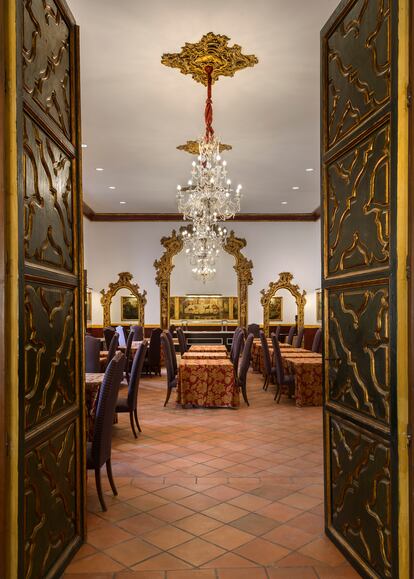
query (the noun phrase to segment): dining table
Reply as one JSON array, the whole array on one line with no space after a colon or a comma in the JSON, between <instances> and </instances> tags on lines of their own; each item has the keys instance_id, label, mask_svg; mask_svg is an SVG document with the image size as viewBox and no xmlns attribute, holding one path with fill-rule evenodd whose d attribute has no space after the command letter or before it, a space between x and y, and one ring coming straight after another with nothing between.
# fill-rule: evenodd
<instances>
[{"instance_id":1,"label":"dining table","mask_svg":"<svg viewBox=\"0 0 414 579\"><path fill-rule=\"evenodd\" d=\"M204 344L200 345L191 345L189 351L192 352L227 352L227 349L225 345L221 344Z\"/></svg>"},{"instance_id":2,"label":"dining table","mask_svg":"<svg viewBox=\"0 0 414 579\"><path fill-rule=\"evenodd\" d=\"M323 401L322 376L322 357L298 357L293 356L289 357L285 357L284 362L288 367L289 373L293 374L295 379L295 399L296 405L300 407L307 406L321 406Z\"/></svg>"},{"instance_id":3,"label":"dining table","mask_svg":"<svg viewBox=\"0 0 414 579\"><path fill-rule=\"evenodd\" d=\"M228 357L227 353L225 352L220 351L208 352L198 352L188 351L183 354L182 359L227 359Z\"/></svg>"}]
</instances>

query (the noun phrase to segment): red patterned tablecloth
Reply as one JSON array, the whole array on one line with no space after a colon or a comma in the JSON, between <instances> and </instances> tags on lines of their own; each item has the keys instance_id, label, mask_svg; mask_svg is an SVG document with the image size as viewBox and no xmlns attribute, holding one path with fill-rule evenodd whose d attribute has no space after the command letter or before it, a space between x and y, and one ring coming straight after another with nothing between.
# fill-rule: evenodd
<instances>
[{"instance_id":1,"label":"red patterned tablecloth","mask_svg":"<svg viewBox=\"0 0 414 579\"><path fill-rule=\"evenodd\" d=\"M190 351L183 354L182 359L227 359L227 356L228 357L226 352L196 352Z\"/></svg>"},{"instance_id":2,"label":"red patterned tablecloth","mask_svg":"<svg viewBox=\"0 0 414 579\"><path fill-rule=\"evenodd\" d=\"M264 364L262 348L261 343L254 343L252 350L252 369L259 372L264 373ZM290 345L281 343L279 344L282 356L285 354L298 353L302 352L305 353L312 354L309 350L305 350L294 347ZM273 359L273 347L271 347L271 341L269 345L269 351L272 361Z\"/></svg>"},{"instance_id":3,"label":"red patterned tablecloth","mask_svg":"<svg viewBox=\"0 0 414 579\"><path fill-rule=\"evenodd\" d=\"M182 359L180 364L177 385L177 403L184 405L191 404L195 406L208 407L231 407L235 408L239 406L239 392L235 382L233 366L229 359L221 359L212 360L204 359L200 360L188 359Z\"/></svg>"},{"instance_id":4,"label":"red patterned tablecloth","mask_svg":"<svg viewBox=\"0 0 414 579\"><path fill-rule=\"evenodd\" d=\"M294 374L295 378L295 397L297 406L322 406L322 359L312 358L293 358L286 358L288 364L290 368L290 372Z\"/></svg>"},{"instance_id":5,"label":"red patterned tablecloth","mask_svg":"<svg viewBox=\"0 0 414 579\"><path fill-rule=\"evenodd\" d=\"M227 352L227 349L225 345L191 345L190 350L190 352Z\"/></svg>"}]
</instances>

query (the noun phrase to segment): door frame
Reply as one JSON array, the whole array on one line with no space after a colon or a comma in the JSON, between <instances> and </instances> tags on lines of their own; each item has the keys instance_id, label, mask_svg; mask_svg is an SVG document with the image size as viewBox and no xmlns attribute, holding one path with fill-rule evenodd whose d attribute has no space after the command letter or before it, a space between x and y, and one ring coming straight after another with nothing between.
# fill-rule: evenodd
<instances>
[{"instance_id":1,"label":"door frame","mask_svg":"<svg viewBox=\"0 0 414 579\"><path fill-rule=\"evenodd\" d=\"M409 521L410 529L409 534L410 554L409 561L411 577L414 573L414 441L412 441L414 420L414 393L413 389L414 381L414 281L413 277L414 273L414 200L412 194L414 190L414 122L413 99L414 65L414 7L410 2L409 27L409 81L407 93L407 97L409 124L409 160L408 189L410 193L408 208L409 213L408 222L408 253L407 266L409 309L408 313L409 347L408 365L409 375L409 419L407 427L407 442L410 446L409 461Z\"/></svg>"}]
</instances>

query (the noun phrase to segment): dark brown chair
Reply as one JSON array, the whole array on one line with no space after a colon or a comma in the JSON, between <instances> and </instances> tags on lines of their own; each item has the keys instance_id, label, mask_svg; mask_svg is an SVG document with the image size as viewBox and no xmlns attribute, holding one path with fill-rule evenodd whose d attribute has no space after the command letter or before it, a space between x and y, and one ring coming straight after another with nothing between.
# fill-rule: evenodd
<instances>
[{"instance_id":1,"label":"dark brown chair","mask_svg":"<svg viewBox=\"0 0 414 579\"><path fill-rule=\"evenodd\" d=\"M137 412L137 403L139 384L145 358L148 346L147 341L143 341L139 346L134 358L129 379L127 397L118 397L116 408L116 413L129 413L131 429L135 438L137 438L137 434L134 425L134 420L139 432L142 432L139 422Z\"/></svg>"},{"instance_id":2,"label":"dark brown chair","mask_svg":"<svg viewBox=\"0 0 414 579\"><path fill-rule=\"evenodd\" d=\"M133 337L133 341L142 341L144 338L144 330L143 326L139 325L132 325L130 329L130 334L132 331Z\"/></svg>"},{"instance_id":3,"label":"dark brown chair","mask_svg":"<svg viewBox=\"0 0 414 579\"><path fill-rule=\"evenodd\" d=\"M274 379L276 372L276 368L272 366L272 362L269 348L267 340L263 331L260 331L260 338L261 342L263 359L264 363L264 375L265 379L263 385L263 389L266 390L268 389L268 385L270 380Z\"/></svg>"},{"instance_id":4,"label":"dark brown chair","mask_svg":"<svg viewBox=\"0 0 414 579\"><path fill-rule=\"evenodd\" d=\"M276 382L277 386L275 396L275 401L276 399L278 404L280 401L282 386L288 386L288 391L289 397L293 396L295 385L294 375L285 374L283 366L283 362L280 349L279 342L276 338L274 334L271 335L274 353L275 370Z\"/></svg>"},{"instance_id":5,"label":"dark brown chair","mask_svg":"<svg viewBox=\"0 0 414 579\"><path fill-rule=\"evenodd\" d=\"M174 371L170 343L168 338L166 334L162 332L161 337L161 342L163 350L165 361L167 373L167 392L166 399L164 403L164 408L168 403L172 390L177 386L177 380Z\"/></svg>"},{"instance_id":6,"label":"dark brown chair","mask_svg":"<svg viewBox=\"0 0 414 579\"><path fill-rule=\"evenodd\" d=\"M101 368L100 363L100 357L101 343L100 339L86 334L85 337L85 371L88 373L99 373Z\"/></svg>"},{"instance_id":7,"label":"dark brown chair","mask_svg":"<svg viewBox=\"0 0 414 579\"><path fill-rule=\"evenodd\" d=\"M322 330L320 327L316 332L313 341L311 349L311 351L317 353L321 353L322 351Z\"/></svg>"},{"instance_id":8,"label":"dark brown chair","mask_svg":"<svg viewBox=\"0 0 414 579\"><path fill-rule=\"evenodd\" d=\"M168 329L165 333L169 342L172 360L174 375L176 376L178 372L178 365L177 358L173 338L171 333Z\"/></svg>"},{"instance_id":9,"label":"dark brown chair","mask_svg":"<svg viewBox=\"0 0 414 579\"><path fill-rule=\"evenodd\" d=\"M181 327L176 329L179 345L179 347L181 355L182 355L186 352L188 348L187 345L187 341L184 332Z\"/></svg>"},{"instance_id":10,"label":"dark brown chair","mask_svg":"<svg viewBox=\"0 0 414 579\"><path fill-rule=\"evenodd\" d=\"M247 396L247 375L250 363L252 346L253 342L254 336L253 334L249 334L245 342L243 352L238 369L237 376L237 384L241 391L245 402L249 407L249 402ZM244 341L244 335L243 338Z\"/></svg>"},{"instance_id":11,"label":"dark brown chair","mask_svg":"<svg viewBox=\"0 0 414 579\"><path fill-rule=\"evenodd\" d=\"M298 333L296 337L293 342L294 342L294 346L298 348L301 348L302 343L304 335L304 328L302 325L298 331Z\"/></svg>"},{"instance_id":12,"label":"dark brown chair","mask_svg":"<svg viewBox=\"0 0 414 579\"><path fill-rule=\"evenodd\" d=\"M125 350L125 359L126 357L125 366L125 377L128 382L129 380L129 374L131 366L131 360L132 342L134 341L134 337L133 332L130 332L128 336L128 337Z\"/></svg>"},{"instance_id":13,"label":"dark brown chair","mask_svg":"<svg viewBox=\"0 0 414 579\"><path fill-rule=\"evenodd\" d=\"M87 442L87 469L95 471L95 478L98 497L103 511L107 510L102 491L101 480L101 467L105 464L110 485L114 495L118 494L113 478L111 464L111 448L113 421L117 398L121 381L122 381L125 362L125 355L118 351L107 367L99 393L95 418L93 436L92 442Z\"/></svg>"},{"instance_id":14,"label":"dark brown chair","mask_svg":"<svg viewBox=\"0 0 414 579\"><path fill-rule=\"evenodd\" d=\"M243 349L244 339L244 333L245 332L241 331L236 335L235 339L235 344L233 352L233 359L232 361L235 374L235 375L237 379L238 374L238 370L240 358L241 353Z\"/></svg>"},{"instance_id":15,"label":"dark brown chair","mask_svg":"<svg viewBox=\"0 0 414 579\"><path fill-rule=\"evenodd\" d=\"M279 326L277 326L274 333L276 337L276 339L280 340L279 339L279 336L282 328L279 324Z\"/></svg>"},{"instance_id":16,"label":"dark brown chair","mask_svg":"<svg viewBox=\"0 0 414 579\"><path fill-rule=\"evenodd\" d=\"M114 357L119 345L119 334L115 331L111 340L110 345L108 349L108 353L106 358L104 362L104 368L106 369L109 363L112 359Z\"/></svg>"},{"instance_id":17,"label":"dark brown chair","mask_svg":"<svg viewBox=\"0 0 414 579\"><path fill-rule=\"evenodd\" d=\"M146 357L144 363L143 371L147 374L151 374L153 371L156 376L156 374L161 375L161 346L160 337L162 332L161 328L154 328L151 334L149 347L147 351Z\"/></svg>"},{"instance_id":18,"label":"dark brown chair","mask_svg":"<svg viewBox=\"0 0 414 579\"><path fill-rule=\"evenodd\" d=\"M293 339L295 335L296 330L296 326L291 326L289 330L288 334L286 338L285 343L292 345L293 343Z\"/></svg>"},{"instance_id":19,"label":"dark brown chair","mask_svg":"<svg viewBox=\"0 0 414 579\"><path fill-rule=\"evenodd\" d=\"M237 327L234 332L229 356L231 361L233 362L234 360L234 350L236 346L237 340L237 336L241 333L243 333L243 328L241 327Z\"/></svg>"},{"instance_id":20,"label":"dark brown chair","mask_svg":"<svg viewBox=\"0 0 414 579\"><path fill-rule=\"evenodd\" d=\"M105 327L103 330L103 335L105 340L106 350L109 350L110 344L113 337L115 333L115 328L111 327Z\"/></svg>"},{"instance_id":21,"label":"dark brown chair","mask_svg":"<svg viewBox=\"0 0 414 579\"><path fill-rule=\"evenodd\" d=\"M247 328L247 334L253 334L254 338L259 338L260 336L260 328L259 324L253 323L251 324L249 324Z\"/></svg>"}]
</instances>

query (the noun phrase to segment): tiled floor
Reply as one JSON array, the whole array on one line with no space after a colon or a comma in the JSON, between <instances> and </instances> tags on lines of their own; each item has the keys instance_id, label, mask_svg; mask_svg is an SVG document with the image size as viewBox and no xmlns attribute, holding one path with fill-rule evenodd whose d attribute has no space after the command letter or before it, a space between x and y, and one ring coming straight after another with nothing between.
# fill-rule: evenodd
<instances>
[{"instance_id":1,"label":"tiled floor","mask_svg":"<svg viewBox=\"0 0 414 579\"><path fill-rule=\"evenodd\" d=\"M119 492L119 497L112 498L103 468L108 513L100 512L93 476L89 476L89 493L88 540L67 570L66 579L179 579L348 579L360 577L350 567L339 552L323 534L322 424L320 408L296 408L292 401L282 399L280 405L274 404L272 391L264 392L259 374L250 373L249 378L249 409L243 403L239 410L207 410L176 407L172 396L168 408L163 408L165 393L165 377L141 380L139 400L139 415L143 432L137 441L132 436L127 415L122 416L114 428L113 469Z\"/></svg>"}]
</instances>

